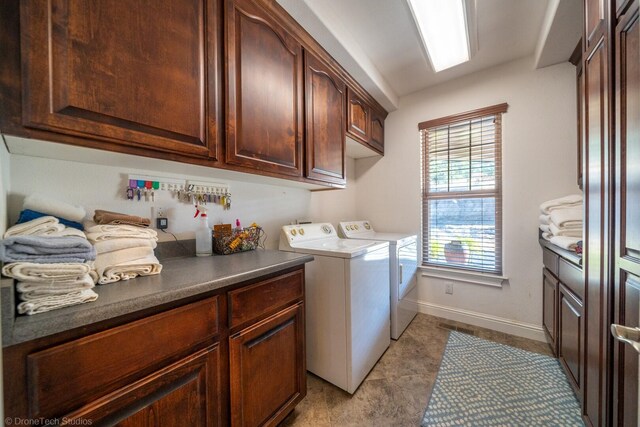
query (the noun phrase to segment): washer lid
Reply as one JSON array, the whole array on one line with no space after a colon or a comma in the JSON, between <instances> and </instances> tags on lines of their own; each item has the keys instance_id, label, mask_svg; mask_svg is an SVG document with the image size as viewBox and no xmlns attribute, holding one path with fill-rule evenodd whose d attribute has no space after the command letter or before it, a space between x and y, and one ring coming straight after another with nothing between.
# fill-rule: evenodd
<instances>
[{"instance_id":1,"label":"washer lid","mask_svg":"<svg viewBox=\"0 0 640 427\"><path fill-rule=\"evenodd\" d=\"M371 240L386 241L393 245L403 245L417 241L417 237L415 234L401 233L386 233L376 232L371 225L369 221L363 220L361 221L352 221L342 222L338 225L342 236L351 239L362 239Z\"/></svg>"}]
</instances>

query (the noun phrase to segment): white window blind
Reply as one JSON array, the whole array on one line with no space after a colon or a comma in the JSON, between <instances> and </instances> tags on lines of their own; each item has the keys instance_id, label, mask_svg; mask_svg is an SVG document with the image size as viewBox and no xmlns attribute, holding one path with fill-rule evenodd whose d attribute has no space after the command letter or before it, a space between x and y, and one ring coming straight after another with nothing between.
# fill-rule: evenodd
<instances>
[{"instance_id":1,"label":"white window blind","mask_svg":"<svg viewBox=\"0 0 640 427\"><path fill-rule=\"evenodd\" d=\"M507 103L474 111L425 122L419 124L422 148L423 253L423 265L436 266L495 274L502 274L502 202L501 169L501 125L502 115L507 109Z\"/></svg>"}]
</instances>

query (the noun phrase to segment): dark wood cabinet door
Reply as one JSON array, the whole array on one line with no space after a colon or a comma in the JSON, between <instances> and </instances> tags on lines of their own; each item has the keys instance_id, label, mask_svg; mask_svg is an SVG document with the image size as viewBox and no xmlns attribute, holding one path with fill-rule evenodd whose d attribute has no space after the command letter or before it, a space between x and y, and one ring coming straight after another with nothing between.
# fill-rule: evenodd
<instances>
[{"instance_id":1,"label":"dark wood cabinet door","mask_svg":"<svg viewBox=\"0 0 640 427\"><path fill-rule=\"evenodd\" d=\"M609 4L609 0L584 0L584 12L585 24L584 26L587 43L587 52L593 46L595 46L603 33L607 30L605 20L607 15Z\"/></svg>"},{"instance_id":2,"label":"dark wood cabinet door","mask_svg":"<svg viewBox=\"0 0 640 427\"><path fill-rule=\"evenodd\" d=\"M579 299L561 284L560 286L559 299L558 357L577 395L581 397L580 393L582 381L581 379L582 371L582 325L583 321L582 312L582 304Z\"/></svg>"},{"instance_id":3,"label":"dark wood cabinet door","mask_svg":"<svg viewBox=\"0 0 640 427\"><path fill-rule=\"evenodd\" d=\"M594 426L606 424L608 399L608 368L610 360L609 305L610 272L608 267L610 254L610 181L609 92L609 59L606 36L602 36L597 42L586 58L583 69L584 79L585 124L584 128L585 156L585 241L584 250L586 290L585 299L585 340L584 347L585 361L584 400L583 409L586 421Z\"/></svg>"},{"instance_id":4,"label":"dark wood cabinet door","mask_svg":"<svg viewBox=\"0 0 640 427\"><path fill-rule=\"evenodd\" d=\"M304 345L304 315L303 304L299 303L233 335L229 339L231 396L231 425L235 427L243 426L276 426L306 394L306 375Z\"/></svg>"},{"instance_id":5,"label":"dark wood cabinet door","mask_svg":"<svg viewBox=\"0 0 640 427\"><path fill-rule=\"evenodd\" d=\"M280 174L296 176L302 176L303 128L303 65L302 48L299 42L279 25L276 20L250 0L225 0L225 18L227 81L227 118L226 163Z\"/></svg>"},{"instance_id":6,"label":"dark wood cabinet door","mask_svg":"<svg viewBox=\"0 0 640 427\"><path fill-rule=\"evenodd\" d=\"M306 108L306 177L341 185L345 184L345 105L346 87L343 81L336 76L327 65L306 51L305 58Z\"/></svg>"},{"instance_id":7,"label":"dark wood cabinet door","mask_svg":"<svg viewBox=\"0 0 640 427\"><path fill-rule=\"evenodd\" d=\"M583 129L584 123L584 79L582 69L582 62L577 67L577 77L576 81L577 97L577 137L578 135L577 144L577 181L579 189L583 189L583 173L584 167L583 160L584 138L584 133Z\"/></svg>"},{"instance_id":8,"label":"dark wood cabinet door","mask_svg":"<svg viewBox=\"0 0 640 427\"><path fill-rule=\"evenodd\" d=\"M369 143L370 139L371 110L368 104L367 104L356 94L349 88L347 90L348 95L347 100L347 133L351 136L367 144Z\"/></svg>"},{"instance_id":9,"label":"dark wood cabinet door","mask_svg":"<svg viewBox=\"0 0 640 427\"><path fill-rule=\"evenodd\" d=\"M386 117L386 113L378 111L372 108L371 113L370 132L370 136L369 145L374 149L384 155L384 121Z\"/></svg>"},{"instance_id":10,"label":"dark wood cabinet door","mask_svg":"<svg viewBox=\"0 0 640 427\"><path fill-rule=\"evenodd\" d=\"M161 425L169 427L194 426L221 426L227 424L220 418L221 410L220 356L219 346L215 345L197 352L166 367L145 378L87 405L79 410L65 416L71 426L84 420L91 420L93 425L116 425L122 427L141 427Z\"/></svg>"},{"instance_id":11,"label":"dark wood cabinet door","mask_svg":"<svg viewBox=\"0 0 640 427\"><path fill-rule=\"evenodd\" d=\"M616 60L616 157L615 216L614 257L613 261L614 271L614 323L629 328L640 328L640 217L638 209L640 205L640 23L637 0L635 0L629 9L621 16L615 32ZM613 347L613 426L637 426L640 422L638 417L639 389L639 354L631 345L615 340Z\"/></svg>"},{"instance_id":12,"label":"dark wood cabinet door","mask_svg":"<svg viewBox=\"0 0 640 427\"><path fill-rule=\"evenodd\" d=\"M120 145L146 148L196 157L213 158L217 157L217 140L220 129L218 110L220 63L218 41L218 0L114 0L92 1L53 0L48 2L26 0L21 3L21 34L23 81L23 122L25 126L66 134L86 137Z\"/></svg>"},{"instance_id":13,"label":"dark wood cabinet door","mask_svg":"<svg viewBox=\"0 0 640 427\"><path fill-rule=\"evenodd\" d=\"M543 271L543 327L548 339L554 355L557 355L557 312L558 290L558 283L545 268Z\"/></svg>"}]
</instances>

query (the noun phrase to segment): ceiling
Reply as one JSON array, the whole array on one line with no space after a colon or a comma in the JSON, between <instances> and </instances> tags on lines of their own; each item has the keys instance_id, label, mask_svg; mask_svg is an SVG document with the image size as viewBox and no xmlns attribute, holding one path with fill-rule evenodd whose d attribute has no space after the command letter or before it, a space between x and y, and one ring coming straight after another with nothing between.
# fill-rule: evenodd
<instances>
[{"instance_id":1,"label":"ceiling","mask_svg":"<svg viewBox=\"0 0 640 427\"><path fill-rule=\"evenodd\" d=\"M548 40L549 35L567 38L567 31L557 31L565 25L554 21L556 10L560 9L565 20L571 6L557 7L561 3L581 3L575 0L467 0L476 2L477 50L471 61L437 73L433 71L420 44L420 38L406 0L277 0L293 17L385 107L390 110L396 109L400 97L449 80L523 57L543 58L545 62L567 59L580 36L563 44L568 46L559 48L555 40ZM581 15L576 14L576 21L580 21Z\"/></svg>"}]
</instances>

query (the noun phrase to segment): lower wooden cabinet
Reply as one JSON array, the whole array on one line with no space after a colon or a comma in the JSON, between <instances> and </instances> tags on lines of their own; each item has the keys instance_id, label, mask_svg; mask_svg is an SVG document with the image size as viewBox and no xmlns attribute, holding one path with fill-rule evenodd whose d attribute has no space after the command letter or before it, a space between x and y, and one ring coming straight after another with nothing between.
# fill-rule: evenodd
<instances>
[{"instance_id":1,"label":"lower wooden cabinet","mask_svg":"<svg viewBox=\"0 0 640 427\"><path fill-rule=\"evenodd\" d=\"M559 312L558 357L567 374L570 383L578 395L582 384L581 377L583 369L582 345L583 325L583 304L576 296L563 285L560 285L559 300Z\"/></svg>"},{"instance_id":2,"label":"lower wooden cabinet","mask_svg":"<svg viewBox=\"0 0 640 427\"><path fill-rule=\"evenodd\" d=\"M276 426L306 394L306 385L304 345L300 345L304 340L304 313L303 304L301 303L284 310L230 337L229 343L230 359L231 407L231 426Z\"/></svg>"},{"instance_id":3,"label":"lower wooden cabinet","mask_svg":"<svg viewBox=\"0 0 640 427\"><path fill-rule=\"evenodd\" d=\"M557 355L557 305L558 283L556 279L550 274L548 270L544 269L543 272L543 328L548 339L554 355Z\"/></svg>"}]
</instances>

